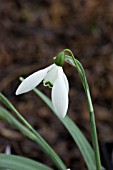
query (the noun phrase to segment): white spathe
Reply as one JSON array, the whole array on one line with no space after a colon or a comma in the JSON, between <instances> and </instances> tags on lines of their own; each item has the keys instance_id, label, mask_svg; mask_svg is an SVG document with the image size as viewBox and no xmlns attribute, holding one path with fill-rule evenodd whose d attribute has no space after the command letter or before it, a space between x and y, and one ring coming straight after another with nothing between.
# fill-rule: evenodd
<instances>
[{"instance_id":1,"label":"white spathe","mask_svg":"<svg viewBox=\"0 0 113 170\"><path fill-rule=\"evenodd\" d=\"M75 65L74 61L70 58L65 58L65 61L75 67Z\"/></svg>"},{"instance_id":2,"label":"white spathe","mask_svg":"<svg viewBox=\"0 0 113 170\"><path fill-rule=\"evenodd\" d=\"M54 109L57 115L64 118L67 112L68 106L68 100L69 84L66 76L63 71L62 67L56 65L55 63L44 69L38 71L34 73L29 76L21 83L16 91L16 95L17 95L28 92L29 91L33 89L43 81L44 85L47 86L52 87L52 94L51 96Z\"/></svg>"}]
</instances>

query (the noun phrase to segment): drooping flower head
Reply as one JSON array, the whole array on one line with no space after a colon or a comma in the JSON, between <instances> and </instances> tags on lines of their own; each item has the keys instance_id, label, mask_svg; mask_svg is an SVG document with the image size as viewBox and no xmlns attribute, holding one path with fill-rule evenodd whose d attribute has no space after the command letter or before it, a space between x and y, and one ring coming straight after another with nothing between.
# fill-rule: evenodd
<instances>
[{"instance_id":1,"label":"drooping flower head","mask_svg":"<svg viewBox=\"0 0 113 170\"><path fill-rule=\"evenodd\" d=\"M55 59L55 64L53 64L49 66L44 69L38 71L34 73L29 76L21 83L16 91L16 95L20 95L19 94L25 93L33 89L43 81L44 86L49 86L47 87L52 88L52 96L51 94L52 102L53 106L55 111L57 115L61 117L65 117L66 113L67 113L68 105L68 98L69 86L67 78L63 71L62 66L64 62L64 53L62 52L58 54L58 55Z\"/></svg>"}]
</instances>

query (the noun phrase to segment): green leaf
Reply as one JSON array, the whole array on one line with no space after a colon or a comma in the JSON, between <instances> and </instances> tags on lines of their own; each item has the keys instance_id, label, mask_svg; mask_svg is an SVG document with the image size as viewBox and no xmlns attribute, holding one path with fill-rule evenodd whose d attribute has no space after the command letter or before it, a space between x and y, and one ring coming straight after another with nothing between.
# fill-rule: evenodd
<instances>
[{"instance_id":1,"label":"green leaf","mask_svg":"<svg viewBox=\"0 0 113 170\"><path fill-rule=\"evenodd\" d=\"M11 115L7 110L2 107L0 107L0 118L2 118L8 121L18 129L32 140L38 144L40 148L54 163L58 168L58 169L65 170L66 168L65 164L63 162L57 154L52 148L39 134L22 116L16 109L8 99L1 93L0 94L0 101L6 105L15 115L22 123L21 125L12 115L11 117ZM31 137L32 135L32 139ZM25 128L26 127L28 128Z\"/></svg>"},{"instance_id":2,"label":"green leaf","mask_svg":"<svg viewBox=\"0 0 113 170\"><path fill-rule=\"evenodd\" d=\"M18 156L12 155L0 154L0 170L9 170L7 169L14 170L52 170L52 169L43 164L36 161L32 160L31 159Z\"/></svg>"},{"instance_id":3,"label":"green leaf","mask_svg":"<svg viewBox=\"0 0 113 170\"><path fill-rule=\"evenodd\" d=\"M61 118L56 115L64 125L71 135L78 147L79 148L82 155L84 159L89 170L96 170L95 158L93 149L92 148L85 137L81 131L73 121L67 116L65 118ZM45 95L42 92L35 88L33 91L48 105L51 110L55 113L51 100Z\"/></svg>"},{"instance_id":4,"label":"green leaf","mask_svg":"<svg viewBox=\"0 0 113 170\"><path fill-rule=\"evenodd\" d=\"M33 141L40 146L40 148L54 163L59 170L66 170L66 166L65 165L60 158L49 145L45 142L43 138L38 134L38 137L31 131L23 125L17 120L5 109L1 106L0 107L0 119L7 121L19 130L29 138Z\"/></svg>"}]
</instances>

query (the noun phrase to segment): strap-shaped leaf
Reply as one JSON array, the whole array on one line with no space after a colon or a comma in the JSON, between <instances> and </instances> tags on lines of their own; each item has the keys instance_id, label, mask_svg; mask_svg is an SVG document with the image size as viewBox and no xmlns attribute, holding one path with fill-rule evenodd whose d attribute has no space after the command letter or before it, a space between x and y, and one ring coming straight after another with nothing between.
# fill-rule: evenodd
<instances>
[{"instance_id":1,"label":"strap-shaped leaf","mask_svg":"<svg viewBox=\"0 0 113 170\"><path fill-rule=\"evenodd\" d=\"M48 143L44 140L32 126L26 121L22 115L20 115L20 114L12 104L1 92L0 95L0 101L5 104L8 108L14 112L16 116L21 122L21 123L10 114L10 112L9 112L4 108L0 106L0 118L5 120L9 122L13 125L19 130L27 136L32 140L36 142L39 146L42 151L51 159L58 168L58 169L65 170L67 169L65 165L61 159Z\"/></svg>"},{"instance_id":2,"label":"strap-shaped leaf","mask_svg":"<svg viewBox=\"0 0 113 170\"><path fill-rule=\"evenodd\" d=\"M26 158L18 156L12 155L0 154L0 170L8 170L6 169L15 170L52 170L52 169L45 165L36 161Z\"/></svg>"},{"instance_id":3,"label":"strap-shaped leaf","mask_svg":"<svg viewBox=\"0 0 113 170\"><path fill-rule=\"evenodd\" d=\"M60 120L64 125L71 135L78 147L79 148L82 155L84 159L89 170L96 170L96 166L95 161L94 152L92 148L85 137L81 131L73 121L67 116L64 118L57 117L60 119ZM48 105L51 110L55 113L54 109L53 108L51 100L45 95L42 92L35 88L33 91Z\"/></svg>"},{"instance_id":4,"label":"strap-shaped leaf","mask_svg":"<svg viewBox=\"0 0 113 170\"><path fill-rule=\"evenodd\" d=\"M15 117L10 114L10 112L9 112L4 108L1 106L0 107L0 119L3 120L7 121L19 130L24 134L30 139L40 146L40 150L41 148L42 150L55 164L58 168L58 169L62 170L66 170L66 166L65 165L60 158L53 150L44 140L41 136L39 138L32 132L21 123L17 120L16 121Z\"/></svg>"}]
</instances>

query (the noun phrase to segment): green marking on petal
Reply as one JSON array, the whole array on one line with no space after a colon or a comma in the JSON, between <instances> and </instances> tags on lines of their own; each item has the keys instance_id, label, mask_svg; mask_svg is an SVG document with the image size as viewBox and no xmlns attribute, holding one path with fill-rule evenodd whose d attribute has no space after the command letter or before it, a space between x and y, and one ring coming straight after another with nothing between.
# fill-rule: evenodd
<instances>
[{"instance_id":1,"label":"green marking on petal","mask_svg":"<svg viewBox=\"0 0 113 170\"><path fill-rule=\"evenodd\" d=\"M54 87L52 86L54 85L50 82L46 82L45 81L44 86L46 86L50 88Z\"/></svg>"}]
</instances>

